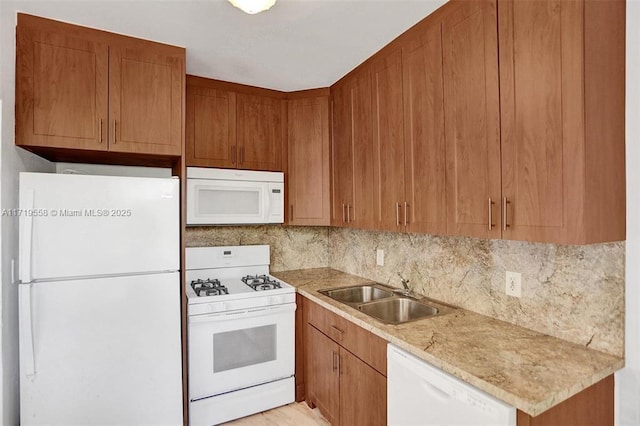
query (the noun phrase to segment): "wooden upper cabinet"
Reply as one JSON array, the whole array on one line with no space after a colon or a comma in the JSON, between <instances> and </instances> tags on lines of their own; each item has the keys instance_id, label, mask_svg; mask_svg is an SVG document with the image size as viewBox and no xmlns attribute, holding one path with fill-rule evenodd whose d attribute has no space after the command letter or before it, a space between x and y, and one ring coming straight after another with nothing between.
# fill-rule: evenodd
<instances>
[{"instance_id":1,"label":"wooden upper cabinet","mask_svg":"<svg viewBox=\"0 0 640 426\"><path fill-rule=\"evenodd\" d=\"M287 108L285 93L188 75L187 80L186 142L187 166L230 168L271 171L284 171L286 162Z\"/></svg>"},{"instance_id":2,"label":"wooden upper cabinet","mask_svg":"<svg viewBox=\"0 0 640 426\"><path fill-rule=\"evenodd\" d=\"M407 43L402 49L404 101L404 123L405 199L408 204L408 232L445 234L447 225L446 184L446 157L442 55L442 41L440 23L437 21L426 26L423 32Z\"/></svg>"},{"instance_id":3,"label":"wooden upper cabinet","mask_svg":"<svg viewBox=\"0 0 640 426\"><path fill-rule=\"evenodd\" d=\"M596 2L588 1L562 1L528 2L499 0L500 67L503 201L506 214L503 237L511 239L577 244L625 239L624 118L624 41L625 1Z\"/></svg>"},{"instance_id":4,"label":"wooden upper cabinet","mask_svg":"<svg viewBox=\"0 0 640 426\"><path fill-rule=\"evenodd\" d=\"M111 162L129 164L172 163L171 159L164 161L162 157L178 157L182 155L185 49L128 37L18 13L16 61L16 144L54 161ZM119 155L114 152L137 154L129 158ZM98 153L98 151L111 151L111 156Z\"/></svg>"},{"instance_id":5,"label":"wooden upper cabinet","mask_svg":"<svg viewBox=\"0 0 640 426\"><path fill-rule=\"evenodd\" d=\"M331 142L332 150L332 205L331 224L335 226L348 226L346 208L354 204L353 191L353 181L354 173L353 168L352 119L351 88L345 85L331 90L332 134Z\"/></svg>"},{"instance_id":6,"label":"wooden upper cabinet","mask_svg":"<svg viewBox=\"0 0 640 426\"><path fill-rule=\"evenodd\" d=\"M353 159L353 206L347 211L350 226L363 229L374 229L374 163L373 140L372 79L370 68L364 68L355 78L350 86L351 104Z\"/></svg>"},{"instance_id":7,"label":"wooden upper cabinet","mask_svg":"<svg viewBox=\"0 0 640 426\"><path fill-rule=\"evenodd\" d=\"M367 136L364 125L358 130L353 83L358 75L371 72L371 123L368 128L373 142L374 229L459 235L484 238L502 238L564 244L581 244L625 240L624 78L625 62L625 1L555 0L533 1L501 0L450 1L364 63L330 89L334 95L333 118L333 148L334 225L343 216L348 227L352 201L358 222L358 184L372 180L357 164L368 152L354 145L358 132Z\"/></svg>"},{"instance_id":8,"label":"wooden upper cabinet","mask_svg":"<svg viewBox=\"0 0 640 426\"><path fill-rule=\"evenodd\" d=\"M447 205L447 234L489 238L501 237L500 204L501 189L500 158L500 115L498 80L497 22L495 1L450 2L450 9L442 21L442 52L444 95L444 108L447 179L446 191Z\"/></svg>"},{"instance_id":9,"label":"wooden upper cabinet","mask_svg":"<svg viewBox=\"0 0 640 426\"><path fill-rule=\"evenodd\" d=\"M236 132L236 94L229 91L208 87L206 79L187 76L186 133L186 161L189 166L235 168L237 157Z\"/></svg>"},{"instance_id":10,"label":"wooden upper cabinet","mask_svg":"<svg viewBox=\"0 0 640 426\"><path fill-rule=\"evenodd\" d=\"M332 121L333 189L334 187L332 225L369 229L374 228L373 193L372 101L372 93L371 74L369 68L365 68L345 81L338 87L332 90Z\"/></svg>"},{"instance_id":11,"label":"wooden upper cabinet","mask_svg":"<svg viewBox=\"0 0 640 426\"><path fill-rule=\"evenodd\" d=\"M282 170L282 141L286 134L286 128L282 127L286 125L286 104L284 100L270 97L244 94L237 94L237 122L238 168L258 170L277 171Z\"/></svg>"},{"instance_id":12,"label":"wooden upper cabinet","mask_svg":"<svg viewBox=\"0 0 640 426\"><path fill-rule=\"evenodd\" d=\"M404 155L404 126L402 74L402 59L401 50L396 50L376 59L372 66L373 94L373 136L374 168L374 220L378 229L391 230L403 230L408 219L407 214L405 194Z\"/></svg>"},{"instance_id":13,"label":"wooden upper cabinet","mask_svg":"<svg viewBox=\"0 0 640 426\"><path fill-rule=\"evenodd\" d=\"M330 224L330 216L329 135L329 103L328 91L326 96L292 99L288 100L288 193L290 209L288 223L294 225L312 225L325 226Z\"/></svg>"},{"instance_id":14,"label":"wooden upper cabinet","mask_svg":"<svg viewBox=\"0 0 640 426\"><path fill-rule=\"evenodd\" d=\"M156 51L152 48L111 47L109 61L109 87L110 151L181 155L182 135L182 127L184 64L184 59L166 54L162 50Z\"/></svg>"},{"instance_id":15,"label":"wooden upper cabinet","mask_svg":"<svg viewBox=\"0 0 640 426\"><path fill-rule=\"evenodd\" d=\"M47 29L25 28L19 26L17 31L16 70L16 144L20 146L75 148L87 150L107 150L107 121L108 67L109 51L108 44L81 38L72 34L58 33Z\"/></svg>"}]
</instances>

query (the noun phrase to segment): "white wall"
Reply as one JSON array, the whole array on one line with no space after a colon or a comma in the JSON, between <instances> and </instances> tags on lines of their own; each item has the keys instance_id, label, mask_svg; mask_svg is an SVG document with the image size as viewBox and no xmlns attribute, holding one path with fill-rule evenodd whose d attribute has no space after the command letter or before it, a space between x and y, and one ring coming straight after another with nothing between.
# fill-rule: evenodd
<instances>
[{"instance_id":1,"label":"white wall","mask_svg":"<svg viewBox=\"0 0 640 426\"><path fill-rule=\"evenodd\" d=\"M0 97L3 101L2 110L2 128L0 150L0 176L2 187L0 194L0 208L16 208L18 203L18 173L22 171L54 171L53 165L25 151L14 146L15 54L15 36L16 14L10 3L3 0L0 3L0 83ZM0 227L2 238L0 270L2 279L1 296L2 352L2 396L0 410L1 418L0 423L6 425L18 424L19 403L18 354L17 277L12 277L11 259L17 259L18 251L18 225L17 218L5 216L1 218Z\"/></svg>"},{"instance_id":2,"label":"white wall","mask_svg":"<svg viewBox=\"0 0 640 426\"><path fill-rule=\"evenodd\" d=\"M626 367L616 377L618 395L617 408L617 424L627 426L640 425L640 167L640 122L638 118L640 114L640 47L640 0L627 0L627 23L626 58L627 64L626 97L626 149L627 193L627 232L626 255L626 310L625 349Z\"/></svg>"}]
</instances>

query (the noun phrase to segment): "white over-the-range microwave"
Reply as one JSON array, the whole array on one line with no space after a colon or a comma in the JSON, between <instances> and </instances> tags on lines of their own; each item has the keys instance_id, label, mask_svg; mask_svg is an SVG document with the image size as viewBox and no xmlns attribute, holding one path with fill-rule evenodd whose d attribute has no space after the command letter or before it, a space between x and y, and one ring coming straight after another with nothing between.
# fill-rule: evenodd
<instances>
[{"instance_id":1,"label":"white over-the-range microwave","mask_svg":"<svg viewBox=\"0 0 640 426\"><path fill-rule=\"evenodd\" d=\"M187 225L219 225L284 223L284 174L280 172L272 172L243 170L187 167Z\"/></svg>"}]
</instances>

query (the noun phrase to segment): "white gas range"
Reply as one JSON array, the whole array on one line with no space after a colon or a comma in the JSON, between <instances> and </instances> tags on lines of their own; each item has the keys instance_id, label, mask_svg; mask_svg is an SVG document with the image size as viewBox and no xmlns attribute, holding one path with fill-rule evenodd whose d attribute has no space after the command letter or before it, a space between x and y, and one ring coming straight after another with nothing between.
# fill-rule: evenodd
<instances>
[{"instance_id":1,"label":"white gas range","mask_svg":"<svg viewBox=\"0 0 640 426\"><path fill-rule=\"evenodd\" d=\"M295 288L269 275L270 250L268 245L186 248L186 289L188 301L188 336L190 425L213 425L256 413L294 401L295 335Z\"/></svg>"}]
</instances>

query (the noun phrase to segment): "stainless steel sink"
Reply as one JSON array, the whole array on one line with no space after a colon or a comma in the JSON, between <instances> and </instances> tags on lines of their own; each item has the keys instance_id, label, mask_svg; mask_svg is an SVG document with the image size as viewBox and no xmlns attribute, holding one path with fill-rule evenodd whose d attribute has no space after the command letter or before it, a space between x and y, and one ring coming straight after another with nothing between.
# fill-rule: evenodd
<instances>
[{"instance_id":1,"label":"stainless steel sink","mask_svg":"<svg viewBox=\"0 0 640 426\"><path fill-rule=\"evenodd\" d=\"M348 304L358 304L370 302L376 300L393 297L395 295L392 291L369 285L362 285L360 286L355 286L335 289L321 290L320 293L324 294L338 301Z\"/></svg>"},{"instance_id":2,"label":"stainless steel sink","mask_svg":"<svg viewBox=\"0 0 640 426\"><path fill-rule=\"evenodd\" d=\"M425 304L409 298L401 297L359 305L358 309L367 314L384 322L392 324L398 324L436 315L440 312L438 308Z\"/></svg>"},{"instance_id":3,"label":"stainless steel sink","mask_svg":"<svg viewBox=\"0 0 640 426\"><path fill-rule=\"evenodd\" d=\"M425 299L420 300L400 292L396 289L376 283L320 290L318 292L335 300L350 306L376 319L388 324L400 324L416 320L445 314L454 311L454 307L437 302Z\"/></svg>"}]
</instances>

